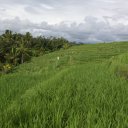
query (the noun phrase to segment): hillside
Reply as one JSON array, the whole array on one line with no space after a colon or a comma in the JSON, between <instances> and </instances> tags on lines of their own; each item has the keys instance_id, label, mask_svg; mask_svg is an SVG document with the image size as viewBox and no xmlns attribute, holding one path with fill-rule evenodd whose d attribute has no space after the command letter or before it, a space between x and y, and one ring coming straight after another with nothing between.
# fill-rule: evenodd
<instances>
[{"instance_id":1,"label":"hillside","mask_svg":"<svg viewBox=\"0 0 128 128\"><path fill-rule=\"evenodd\" d=\"M118 43L110 43L92 44L88 44L70 47L69 49L65 50L61 50L54 52L38 57L33 58L30 62L22 64L15 69L14 72L0 77L0 128L124 128L128 127L128 80L128 42L120 42Z\"/></svg>"}]
</instances>

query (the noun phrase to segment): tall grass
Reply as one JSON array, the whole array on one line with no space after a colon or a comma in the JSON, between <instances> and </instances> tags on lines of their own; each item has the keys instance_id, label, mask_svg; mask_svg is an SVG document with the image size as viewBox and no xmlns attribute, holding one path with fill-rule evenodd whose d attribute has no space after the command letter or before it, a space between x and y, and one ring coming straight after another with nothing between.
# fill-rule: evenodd
<instances>
[{"instance_id":1,"label":"tall grass","mask_svg":"<svg viewBox=\"0 0 128 128\"><path fill-rule=\"evenodd\" d=\"M15 73L3 76L0 79L0 127L3 128L123 128L128 127L128 86L128 82L124 77L116 76L114 67L117 63L121 63L123 67L123 65L127 64L126 57L121 57L125 59L119 59L120 57L115 56L128 56L124 54L128 49L128 43L113 43L111 44L104 44L88 45L76 46L69 49L56 52L48 54L44 56L33 59L31 63L21 65L15 72ZM60 59L56 60L59 55Z\"/></svg>"}]
</instances>

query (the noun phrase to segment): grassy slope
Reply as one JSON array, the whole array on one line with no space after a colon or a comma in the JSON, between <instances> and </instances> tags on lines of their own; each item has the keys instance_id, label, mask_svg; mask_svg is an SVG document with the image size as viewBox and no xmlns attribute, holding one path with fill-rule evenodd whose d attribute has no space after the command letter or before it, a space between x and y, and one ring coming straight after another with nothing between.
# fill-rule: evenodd
<instances>
[{"instance_id":1,"label":"grassy slope","mask_svg":"<svg viewBox=\"0 0 128 128\"><path fill-rule=\"evenodd\" d=\"M5 127L12 128L24 127L25 128L65 128L110 128L108 127L117 128L123 128L128 127L128 83L125 78L127 77L127 69L128 57L127 53L128 49L128 43L112 43L108 44L99 44L75 46L67 50L63 50L51 53L37 58L33 58L32 62L23 64L12 74L0 77L0 127L5 128ZM59 62L57 59L58 55L60 58Z\"/></svg>"}]
</instances>

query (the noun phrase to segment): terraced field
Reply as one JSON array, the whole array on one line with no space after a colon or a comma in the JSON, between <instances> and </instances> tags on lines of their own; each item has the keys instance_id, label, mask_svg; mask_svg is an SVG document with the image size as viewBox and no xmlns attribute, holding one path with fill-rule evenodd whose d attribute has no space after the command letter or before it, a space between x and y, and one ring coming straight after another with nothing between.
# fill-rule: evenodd
<instances>
[{"instance_id":1,"label":"terraced field","mask_svg":"<svg viewBox=\"0 0 128 128\"><path fill-rule=\"evenodd\" d=\"M3 128L128 128L128 80L128 42L121 42L119 43L113 43L89 44L74 46L66 50L62 50L44 55L36 58L33 58L31 62L25 63L16 68L13 73L1 76L0 79L0 127Z\"/></svg>"}]
</instances>

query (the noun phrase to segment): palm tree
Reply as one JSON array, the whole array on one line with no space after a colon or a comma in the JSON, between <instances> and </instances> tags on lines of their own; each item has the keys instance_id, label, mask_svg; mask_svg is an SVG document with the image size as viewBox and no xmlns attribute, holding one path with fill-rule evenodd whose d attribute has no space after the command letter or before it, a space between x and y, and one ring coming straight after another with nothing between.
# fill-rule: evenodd
<instances>
[{"instance_id":1,"label":"palm tree","mask_svg":"<svg viewBox=\"0 0 128 128\"><path fill-rule=\"evenodd\" d=\"M30 57L31 52L27 47L26 49L25 44L23 39L22 37L21 42L17 48L16 49L17 56L19 56L20 60L21 65L23 62L24 64L25 58L27 61Z\"/></svg>"},{"instance_id":2,"label":"palm tree","mask_svg":"<svg viewBox=\"0 0 128 128\"><path fill-rule=\"evenodd\" d=\"M32 37L31 33L27 32L26 33L24 36L24 39L26 47L30 47L29 48L31 47Z\"/></svg>"},{"instance_id":3,"label":"palm tree","mask_svg":"<svg viewBox=\"0 0 128 128\"><path fill-rule=\"evenodd\" d=\"M12 31L8 30L5 30L5 32L2 36L3 40L7 42L9 42L13 40L12 36L13 37Z\"/></svg>"},{"instance_id":4,"label":"palm tree","mask_svg":"<svg viewBox=\"0 0 128 128\"><path fill-rule=\"evenodd\" d=\"M17 65L18 63L19 58L18 58L17 54L16 47L12 47L10 52L5 54L5 56L4 56L7 62L13 64L13 65Z\"/></svg>"}]
</instances>

